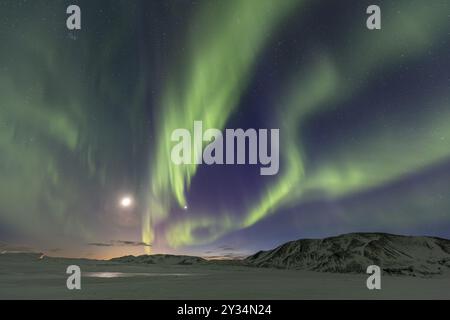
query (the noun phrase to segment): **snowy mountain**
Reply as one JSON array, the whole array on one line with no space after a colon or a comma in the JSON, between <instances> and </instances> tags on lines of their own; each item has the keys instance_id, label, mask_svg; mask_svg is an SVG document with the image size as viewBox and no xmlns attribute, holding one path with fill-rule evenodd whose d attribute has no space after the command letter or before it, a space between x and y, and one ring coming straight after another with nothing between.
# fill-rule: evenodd
<instances>
[{"instance_id":1,"label":"snowy mountain","mask_svg":"<svg viewBox=\"0 0 450 320\"><path fill-rule=\"evenodd\" d=\"M427 276L440 274L450 271L450 240L432 237L403 236L379 233L352 233L323 239L306 239L289 242L269 251L261 251L247 258L243 261L251 266L310 270L322 272L353 273L361 273L366 271L367 266L374 264L380 266L384 273L417 276Z\"/></svg>"}]
</instances>

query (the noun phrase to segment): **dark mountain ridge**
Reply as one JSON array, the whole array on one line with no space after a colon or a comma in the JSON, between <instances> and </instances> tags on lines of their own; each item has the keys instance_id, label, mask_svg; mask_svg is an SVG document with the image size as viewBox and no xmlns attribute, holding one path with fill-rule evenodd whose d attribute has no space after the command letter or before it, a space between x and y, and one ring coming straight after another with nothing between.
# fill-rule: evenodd
<instances>
[{"instance_id":1,"label":"dark mountain ridge","mask_svg":"<svg viewBox=\"0 0 450 320\"><path fill-rule=\"evenodd\" d=\"M189 265L206 262L206 260L200 257L183 255L156 254L151 255L146 255L134 256L130 255L111 259L108 261L115 262L123 263L146 264L154 264Z\"/></svg>"}]
</instances>

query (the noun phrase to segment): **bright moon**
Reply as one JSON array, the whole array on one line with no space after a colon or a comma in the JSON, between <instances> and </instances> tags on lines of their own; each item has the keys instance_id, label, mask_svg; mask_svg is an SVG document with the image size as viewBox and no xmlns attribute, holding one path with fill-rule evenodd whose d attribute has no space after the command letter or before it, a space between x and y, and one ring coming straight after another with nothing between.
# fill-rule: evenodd
<instances>
[{"instance_id":1,"label":"bright moon","mask_svg":"<svg viewBox=\"0 0 450 320\"><path fill-rule=\"evenodd\" d=\"M127 196L123 197L120 201L120 205L125 208L127 208L131 206L133 201L131 197Z\"/></svg>"}]
</instances>

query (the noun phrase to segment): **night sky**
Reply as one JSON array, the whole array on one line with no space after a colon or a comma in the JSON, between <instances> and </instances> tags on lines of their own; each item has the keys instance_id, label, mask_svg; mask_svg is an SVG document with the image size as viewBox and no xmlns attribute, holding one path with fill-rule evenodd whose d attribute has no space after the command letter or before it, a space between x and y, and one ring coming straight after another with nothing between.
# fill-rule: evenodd
<instances>
[{"instance_id":1,"label":"night sky","mask_svg":"<svg viewBox=\"0 0 450 320\"><path fill-rule=\"evenodd\" d=\"M163 253L195 254L203 256L238 257L294 239L330 236L350 232L370 231L450 237L450 2L446 0L337 1L289 0L159 0L62 1L34 0L0 0L0 251L41 251L50 255L104 258L128 254ZM171 133L176 128L192 128L194 120L202 120L205 128L280 128L280 172L274 176L261 176L257 165L176 166L170 161ZM366 29L366 8L373 3L382 7L382 30ZM82 30L66 29L66 7L72 3L81 6ZM132 203L125 207L121 202L127 195Z\"/></svg>"}]
</instances>

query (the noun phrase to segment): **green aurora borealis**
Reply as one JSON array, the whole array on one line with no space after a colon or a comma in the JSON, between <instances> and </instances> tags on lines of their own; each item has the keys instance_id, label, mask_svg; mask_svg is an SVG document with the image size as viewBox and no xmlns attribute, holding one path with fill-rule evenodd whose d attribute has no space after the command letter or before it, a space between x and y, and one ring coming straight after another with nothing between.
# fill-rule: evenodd
<instances>
[{"instance_id":1,"label":"green aurora borealis","mask_svg":"<svg viewBox=\"0 0 450 320\"><path fill-rule=\"evenodd\" d=\"M47 252L58 249L64 255L112 256L131 248L96 247L88 244L133 239L137 251L160 252L185 252L199 254L217 251L221 245L233 246L237 254L268 247L292 239L366 230L450 237L450 34L449 1L378 1L382 11L382 30L368 31L365 26L367 1L258 0L202 1L75 1L82 9L82 31L68 31L65 27L67 1L0 1L0 241L9 244L26 244ZM275 177L260 176L251 166L178 166L170 163L171 133L175 128L191 128L194 120L202 120L205 128L280 128L280 172ZM122 194L133 194L137 205L130 211L116 205Z\"/></svg>"}]
</instances>

